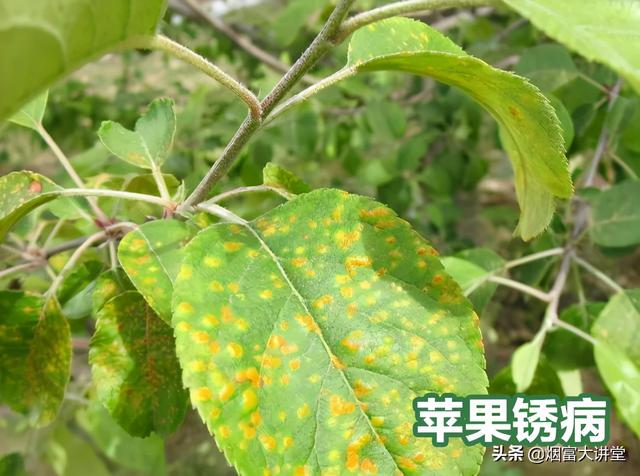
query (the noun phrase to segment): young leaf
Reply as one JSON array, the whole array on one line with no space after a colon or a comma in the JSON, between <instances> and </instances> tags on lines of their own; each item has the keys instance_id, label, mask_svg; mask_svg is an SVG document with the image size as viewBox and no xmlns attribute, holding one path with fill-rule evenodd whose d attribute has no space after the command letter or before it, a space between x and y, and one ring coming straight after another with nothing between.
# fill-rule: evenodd
<instances>
[{"instance_id":1,"label":"young leaf","mask_svg":"<svg viewBox=\"0 0 640 476\"><path fill-rule=\"evenodd\" d=\"M59 195L60 187L45 177L36 173L27 171L13 172L7 175L0 177L0 242L5 236L12 226L21 218L26 215L34 209L54 199Z\"/></svg>"},{"instance_id":2,"label":"young leaf","mask_svg":"<svg viewBox=\"0 0 640 476\"><path fill-rule=\"evenodd\" d=\"M119 268L114 270L110 270L103 273L98 277L92 296L92 300L93 316L97 314L107 302L116 296L125 292L135 290L128 278L126 274L122 269Z\"/></svg>"},{"instance_id":3,"label":"young leaf","mask_svg":"<svg viewBox=\"0 0 640 476\"><path fill-rule=\"evenodd\" d=\"M637 67L640 62L640 36L637 29L640 24L640 4L635 1L623 1L609 2L598 0L504 0L510 6L551 37L573 49L590 60L594 60L605 64L625 77L634 88L640 92L640 72Z\"/></svg>"},{"instance_id":4,"label":"young leaf","mask_svg":"<svg viewBox=\"0 0 640 476\"><path fill-rule=\"evenodd\" d=\"M173 100L166 98L153 100L146 112L136 122L134 131L130 131L118 123L111 121L103 122L98 132L99 137L102 142L112 154L127 162L139 167L150 169L161 166L167 158L173 143L176 127L175 114L173 108Z\"/></svg>"},{"instance_id":5,"label":"young leaf","mask_svg":"<svg viewBox=\"0 0 640 476\"><path fill-rule=\"evenodd\" d=\"M638 204L640 200L640 181L628 181L616 185L596 195L592 200L592 215L593 223L590 231L592 239L599 245L609 247L621 247L632 246L640 243L640 208Z\"/></svg>"},{"instance_id":6,"label":"young leaf","mask_svg":"<svg viewBox=\"0 0 640 476\"><path fill-rule=\"evenodd\" d=\"M391 18L371 25L356 32L350 42L348 66L358 72L386 70L398 70L432 77L447 84L459 87L486 108L499 123L503 144L513 164L518 201L521 209L521 216L517 231L526 241L544 230L549 223L555 209L554 196L567 199L573 192L559 123L553 108L539 90L525 79L510 73L493 68L481 60L469 55L439 32L420 22L404 18Z\"/></svg>"},{"instance_id":7,"label":"young leaf","mask_svg":"<svg viewBox=\"0 0 640 476\"><path fill-rule=\"evenodd\" d=\"M457 441L444 448L433 447L428 440L413 437L413 399L427 392L484 393L487 385L478 320L456 283L445 273L434 249L388 208L368 198L326 189L303 194L246 225L216 224L198 234L189 244L175 284L173 305L177 352L191 399L228 458L241 474L256 474L279 466L285 474L351 471L356 474L424 473L450 467L455 474L477 473L482 450Z\"/></svg>"},{"instance_id":8,"label":"young leaf","mask_svg":"<svg viewBox=\"0 0 640 476\"><path fill-rule=\"evenodd\" d=\"M48 95L48 91L41 94L28 103L19 111L10 118L9 121L28 128L36 130L41 125L46 107Z\"/></svg>"},{"instance_id":9,"label":"young leaf","mask_svg":"<svg viewBox=\"0 0 640 476\"><path fill-rule=\"evenodd\" d=\"M187 392L182 388L180 368L175 354L172 330L151 309L140 294L134 291L127 291L109 300L97 313L96 331L91 341L89 356L93 379L96 384L98 398L107 408L114 419L131 435L144 437L154 432L164 435L170 434L182 421L186 412Z\"/></svg>"},{"instance_id":10,"label":"young leaf","mask_svg":"<svg viewBox=\"0 0 640 476\"><path fill-rule=\"evenodd\" d=\"M197 228L187 223L175 220L159 220L144 224L124 237L119 246L118 251L119 260L132 282L150 305L166 323L171 324L171 302L173 291L173 284L183 257L185 246L196 233Z\"/></svg>"},{"instance_id":11,"label":"young leaf","mask_svg":"<svg viewBox=\"0 0 640 476\"><path fill-rule=\"evenodd\" d=\"M290 171L272 163L267 163L263 170L263 183L268 186L279 189L291 198L295 195L308 192L311 190L308 184L306 183Z\"/></svg>"},{"instance_id":12,"label":"young leaf","mask_svg":"<svg viewBox=\"0 0 640 476\"><path fill-rule=\"evenodd\" d=\"M52 299L45 304L43 298L13 291L0 291L0 401L21 413L29 413L37 424L48 424L56 415L64 396L64 391L70 376L71 354L71 341L69 327L62 315L56 301Z\"/></svg>"},{"instance_id":13,"label":"young leaf","mask_svg":"<svg viewBox=\"0 0 640 476\"><path fill-rule=\"evenodd\" d=\"M533 340L522 345L515 350L512 356L511 365L512 380L515 383L517 392L522 392L528 389L532 382L540 359L540 353L544 338L542 334L538 334Z\"/></svg>"},{"instance_id":14,"label":"young leaf","mask_svg":"<svg viewBox=\"0 0 640 476\"><path fill-rule=\"evenodd\" d=\"M128 0L95 2L90 0L50 0L45 3L1 0L0 5L0 56L0 92L0 120L8 117L50 84L88 62L123 46L128 38L154 33L157 24L164 13L165 0Z\"/></svg>"}]
</instances>

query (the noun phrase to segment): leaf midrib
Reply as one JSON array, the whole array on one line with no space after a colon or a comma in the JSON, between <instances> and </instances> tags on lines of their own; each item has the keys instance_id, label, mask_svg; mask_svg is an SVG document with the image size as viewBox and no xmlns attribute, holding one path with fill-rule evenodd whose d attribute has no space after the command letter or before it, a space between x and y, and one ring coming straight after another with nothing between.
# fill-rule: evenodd
<instances>
[{"instance_id":1,"label":"leaf midrib","mask_svg":"<svg viewBox=\"0 0 640 476\"><path fill-rule=\"evenodd\" d=\"M358 411L364 416L371 432L376 436L378 441L382 441L381 437L374 427L368 414L362 408L362 403L357 397L353 388L344 371L335 366L331 358L334 354L323 336L322 331L315 317L308 307L305 299L293 284L277 256L262 237L257 230L252 227L250 223L242 223L258 241L270 257L287 283L292 292L296 297L307 314L312 318L318 329L317 333L329 359L329 368L332 366L337 370L350 392L352 397L357 404ZM394 455L384 443L380 443L393 462L395 468L403 474L406 474L398 465Z\"/></svg>"}]
</instances>

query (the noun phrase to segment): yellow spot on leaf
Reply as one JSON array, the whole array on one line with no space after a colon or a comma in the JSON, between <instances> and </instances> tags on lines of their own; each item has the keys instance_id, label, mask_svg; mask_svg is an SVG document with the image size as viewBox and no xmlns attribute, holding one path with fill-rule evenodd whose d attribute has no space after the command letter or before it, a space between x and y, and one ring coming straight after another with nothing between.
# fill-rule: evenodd
<instances>
[{"instance_id":1,"label":"yellow spot on leaf","mask_svg":"<svg viewBox=\"0 0 640 476\"><path fill-rule=\"evenodd\" d=\"M225 242L223 245L224 249L228 252L235 252L239 250L243 245L243 243L239 242Z\"/></svg>"},{"instance_id":2,"label":"yellow spot on leaf","mask_svg":"<svg viewBox=\"0 0 640 476\"><path fill-rule=\"evenodd\" d=\"M310 411L310 406L306 403L305 403L297 409L296 413L298 417L299 418L303 418L309 415Z\"/></svg>"},{"instance_id":3,"label":"yellow spot on leaf","mask_svg":"<svg viewBox=\"0 0 640 476\"><path fill-rule=\"evenodd\" d=\"M219 399L223 402L227 401L233 396L235 389L235 387L233 383L229 382L223 386L218 395Z\"/></svg>"},{"instance_id":4,"label":"yellow spot on leaf","mask_svg":"<svg viewBox=\"0 0 640 476\"><path fill-rule=\"evenodd\" d=\"M227 351L231 357L235 358L239 358L242 357L244 350L243 352L243 347L239 344L234 342L230 342L227 346Z\"/></svg>"},{"instance_id":5,"label":"yellow spot on leaf","mask_svg":"<svg viewBox=\"0 0 640 476\"><path fill-rule=\"evenodd\" d=\"M242 395L243 401L243 406L245 410L252 410L257 406L258 402L258 398L255 392L251 389L244 390Z\"/></svg>"}]
</instances>

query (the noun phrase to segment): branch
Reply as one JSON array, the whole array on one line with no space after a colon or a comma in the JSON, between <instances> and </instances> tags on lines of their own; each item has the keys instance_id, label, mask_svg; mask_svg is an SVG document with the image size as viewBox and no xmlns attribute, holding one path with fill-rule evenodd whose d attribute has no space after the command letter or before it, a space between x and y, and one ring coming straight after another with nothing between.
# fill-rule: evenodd
<instances>
[{"instance_id":1,"label":"branch","mask_svg":"<svg viewBox=\"0 0 640 476\"><path fill-rule=\"evenodd\" d=\"M132 38L125 43L127 47L150 50L157 50L162 51L171 55L194 66L225 87L230 90L246 103L249 108L251 116L256 120L260 120L261 116L261 109L259 100L251 91L238 81L218 67L211 63L207 59L182 45L162 35L156 35L154 36L141 36Z\"/></svg>"},{"instance_id":2,"label":"branch","mask_svg":"<svg viewBox=\"0 0 640 476\"><path fill-rule=\"evenodd\" d=\"M37 267L38 265L35 261L29 261L31 262L22 263L11 267L4 270L0 271L0 279L7 277L15 273L25 270Z\"/></svg>"},{"instance_id":3,"label":"branch","mask_svg":"<svg viewBox=\"0 0 640 476\"><path fill-rule=\"evenodd\" d=\"M310 45L261 103L262 113L262 118L266 118L277 104L294 85L330 48L329 40L335 33L346 15L354 0L340 0L322 29ZM204 200L212 186L224 176L238 156L242 149L259 127L260 121L252 117L247 117L226 147L222 155L214 164L180 208L180 210L184 210Z\"/></svg>"},{"instance_id":4,"label":"branch","mask_svg":"<svg viewBox=\"0 0 640 476\"><path fill-rule=\"evenodd\" d=\"M253 186L239 187L219 194L206 201L205 204L213 204L240 195L247 193L264 192L273 192L284 197L279 189L266 185L259 185Z\"/></svg>"},{"instance_id":5,"label":"branch","mask_svg":"<svg viewBox=\"0 0 640 476\"><path fill-rule=\"evenodd\" d=\"M494 3L490 0L407 0L393 3L386 5L355 15L344 22L332 40L336 44L341 43L355 31L367 25L390 17L413 14L427 10L452 8L461 7L470 7Z\"/></svg>"},{"instance_id":6,"label":"branch","mask_svg":"<svg viewBox=\"0 0 640 476\"><path fill-rule=\"evenodd\" d=\"M228 37L237 45L246 52L277 72L284 74L289 70L290 66L256 45L246 36L238 33L220 18L208 12L200 3L195 0L183 0L198 16L207 22L214 28ZM313 84L319 80L309 75L306 75L301 78L301 82L308 84Z\"/></svg>"},{"instance_id":7,"label":"branch","mask_svg":"<svg viewBox=\"0 0 640 476\"><path fill-rule=\"evenodd\" d=\"M598 341L590 335L578 328L562 320L557 319L554 323L554 326L562 328L589 342L593 345L597 345Z\"/></svg>"}]
</instances>

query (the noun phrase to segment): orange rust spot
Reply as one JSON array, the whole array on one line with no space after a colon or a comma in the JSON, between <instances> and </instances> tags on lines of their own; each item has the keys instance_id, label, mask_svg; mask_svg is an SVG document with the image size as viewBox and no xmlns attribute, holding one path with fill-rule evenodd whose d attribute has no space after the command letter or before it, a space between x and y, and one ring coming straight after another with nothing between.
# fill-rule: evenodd
<instances>
[{"instance_id":1,"label":"orange rust spot","mask_svg":"<svg viewBox=\"0 0 640 476\"><path fill-rule=\"evenodd\" d=\"M289 368L293 371L298 370L300 367L301 363L300 359L294 359L289 362Z\"/></svg>"},{"instance_id":2,"label":"orange rust spot","mask_svg":"<svg viewBox=\"0 0 640 476\"><path fill-rule=\"evenodd\" d=\"M227 351L230 355L230 356L234 358L238 358L242 357L243 353L243 348L240 344L233 342L231 342L227 344Z\"/></svg>"},{"instance_id":3,"label":"orange rust spot","mask_svg":"<svg viewBox=\"0 0 640 476\"><path fill-rule=\"evenodd\" d=\"M233 383L229 382L223 386L218 395L220 399L220 400L224 402L229 400L232 397L235 390L235 387Z\"/></svg>"},{"instance_id":4,"label":"orange rust spot","mask_svg":"<svg viewBox=\"0 0 640 476\"><path fill-rule=\"evenodd\" d=\"M346 367L339 359L338 357L333 354L331 356L331 361L334 366L339 369L345 369Z\"/></svg>"},{"instance_id":5,"label":"orange rust spot","mask_svg":"<svg viewBox=\"0 0 640 476\"><path fill-rule=\"evenodd\" d=\"M351 232L338 231L335 236L338 243L338 246L342 249L347 249L355 244L361 237L361 233L359 229L357 229Z\"/></svg>"},{"instance_id":6,"label":"orange rust spot","mask_svg":"<svg viewBox=\"0 0 640 476\"><path fill-rule=\"evenodd\" d=\"M310 315L299 315L295 317L295 318L298 323L307 329L308 332L319 332L319 329L316 323Z\"/></svg>"},{"instance_id":7,"label":"orange rust spot","mask_svg":"<svg viewBox=\"0 0 640 476\"><path fill-rule=\"evenodd\" d=\"M399 467L406 470L415 470L417 467L415 463L410 459L406 457L401 456L397 458L397 459Z\"/></svg>"},{"instance_id":8,"label":"orange rust spot","mask_svg":"<svg viewBox=\"0 0 640 476\"><path fill-rule=\"evenodd\" d=\"M271 451L275 449L277 445L277 443L276 439L272 436L265 435L261 435L260 434L259 439L266 450Z\"/></svg>"},{"instance_id":9,"label":"orange rust spot","mask_svg":"<svg viewBox=\"0 0 640 476\"><path fill-rule=\"evenodd\" d=\"M34 193L39 193L42 191L42 187L43 188L41 183L36 181L34 181L30 183L28 188L29 192Z\"/></svg>"},{"instance_id":10,"label":"orange rust spot","mask_svg":"<svg viewBox=\"0 0 640 476\"><path fill-rule=\"evenodd\" d=\"M360 468L364 473L375 474L378 472L377 466L368 458L364 458L360 466Z\"/></svg>"},{"instance_id":11,"label":"orange rust spot","mask_svg":"<svg viewBox=\"0 0 640 476\"><path fill-rule=\"evenodd\" d=\"M256 427L260 425L262 421L261 415L259 411L254 411L256 412L251 413L250 418L251 423L256 426Z\"/></svg>"},{"instance_id":12,"label":"orange rust spot","mask_svg":"<svg viewBox=\"0 0 640 476\"><path fill-rule=\"evenodd\" d=\"M333 416L338 416L353 413L355 410L355 403L347 401L343 399L337 395L332 395L330 399L330 410Z\"/></svg>"},{"instance_id":13,"label":"orange rust spot","mask_svg":"<svg viewBox=\"0 0 640 476\"><path fill-rule=\"evenodd\" d=\"M212 391L208 388L206 387L202 387L195 390L194 395L195 399L202 402L202 401L206 401L210 400L213 396L213 395Z\"/></svg>"},{"instance_id":14,"label":"orange rust spot","mask_svg":"<svg viewBox=\"0 0 640 476\"><path fill-rule=\"evenodd\" d=\"M212 341L209 345L209 349L212 354L217 354L220 350L220 346L218 342L216 341Z\"/></svg>"},{"instance_id":15,"label":"orange rust spot","mask_svg":"<svg viewBox=\"0 0 640 476\"><path fill-rule=\"evenodd\" d=\"M360 217L365 218L378 218L388 216L390 212L390 210L384 207L379 207L369 210L361 210L359 213Z\"/></svg>"},{"instance_id":16,"label":"orange rust spot","mask_svg":"<svg viewBox=\"0 0 640 476\"><path fill-rule=\"evenodd\" d=\"M349 303L347 307L347 311L348 317L352 318L357 312L357 304L353 303Z\"/></svg>"},{"instance_id":17,"label":"orange rust spot","mask_svg":"<svg viewBox=\"0 0 640 476\"><path fill-rule=\"evenodd\" d=\"M234 316L230 307L226 305L221 307L221 316L223 321L226 322L232 322L235 320L235 316Z\"/></svg>"},{"instance_id":18,"label":"orange rust spot","mask_svg":"<svg viewBox=\"0 0 640 476\"><path fill-rule=\"evenodd\" d=\"M357 380L354 385L354 390L356 397L360 398L364 396L365 396L372 391L372 388L360 380Z\"/></svg>"},{"instance_id":19,"label":"orange rust spot","mask_svg":"<svg viewBox=\"0 0 640 476\"><path fill-rule=\"evenodd\" d=\"M432 279L432 284L437 285L443 284L442 283L444 279L442 275L440 274L436 274Z\"/></svg>"},{"instance_id":20,"label":"orange rust spot","mask_svg":"<svg viewBox=\"0 0 640 476\"><path fill-rule=\"evenodd\" d=\"M355 268L362 267L367 267L371 266L372 262L371 257L348 257L345 262L345 266L349 275L353 276L355 272Z\"/></svg>"},{"instance_id":21,"label":"orange rust spot","mask_svg":"<svg viewBox=\"0 0 640 476\"><path fill-rule=\"evenodd\" d=\"M262 366L266 368L278 368L281 364L281 359L277 357L274 357L269 355L265 355L262 360Z\"/></svg>"},{"instance_id":22,"label":"orange rust spot","mask_svg":"<svg viewBox=\"0 0 640 476\"><path fill-rule=\"evenodd\" d=\"M517 119L521 119L522 117L522 113L519 109L514 106L509 106L508 109L510 113L513 117Z\"/></svg>"},{"instance_id":23,"label":"orange rust spot","mask_svg":"<svg viewBox=\"0 0 640 476\"><path fill-rule=\"evenodd\" d=\"M267 343L267 347L271 349L277 349L279 348L286 343L286 341L283 336L277 335L271 335Z\"/></svg>"},{"instance_id":24,"label":"orange rust spot","mask_svg":"<svg viewBox=\"0 0 640 476\"><path fill-rule=\"evenodd\" d=\"M192 340L196 343L200 344L204 344L209 342L209 336L206 332L202 331L197 331L192 334Z\"/></svg>"},{"instance_id":25,"label":"orange rust spot","mask_svg":"<svg viewBox=\"0 0 640 476\"><path fill-rule=\"evenodd\" d=\"M234 252L239 250L243 245L243 243L239 242L225 242L223 245L224 249L228 252Z\"/></svg>"},{"instance_id":26,"label":"orange rust spot","mask_svg":"<svg viewBox=\"0 0 640 476\"><path fill-rule=\"evenodd\" d=\"M306 258L302 257L298 257L291 260L292 264L296 267L300 267L305 265L308 261Z\"/></svg>"}]
</instances>

